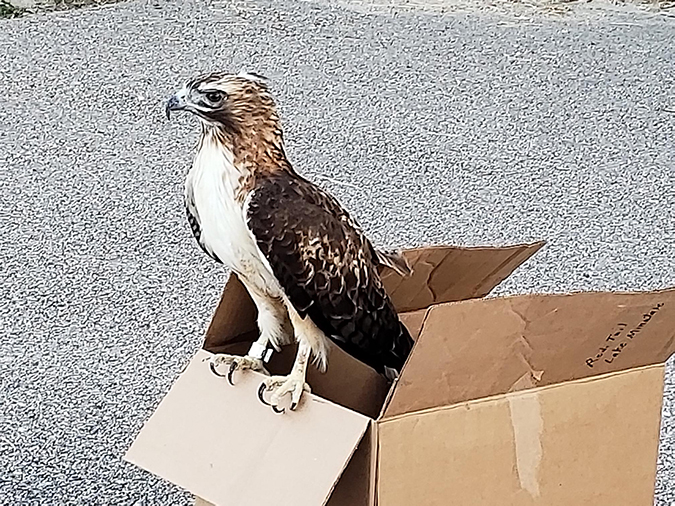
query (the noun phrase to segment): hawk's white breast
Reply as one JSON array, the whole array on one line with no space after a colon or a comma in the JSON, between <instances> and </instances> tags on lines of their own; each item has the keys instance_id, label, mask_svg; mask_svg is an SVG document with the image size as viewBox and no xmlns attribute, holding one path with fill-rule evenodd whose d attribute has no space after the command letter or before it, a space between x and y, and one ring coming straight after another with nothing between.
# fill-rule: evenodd
<instances>
[{"instance_id":1,"label":"hawk's white breast","mask_svg":"<svg viewBox=\"0 0 675 506\"><path fill-rule=\"evenodd\" d=\"M191 195L196 209L201 230L201 240L206 248L216 254L223 264L244 277L246 281L262 292L274 296L281 295L282 291L267 262L263 257L246 222L246 205L236 200L235 196L239 188L242 172L235 166L233 154L209 134L205 136L186 180L186 194Z\"/></svg>"}]
</instances>

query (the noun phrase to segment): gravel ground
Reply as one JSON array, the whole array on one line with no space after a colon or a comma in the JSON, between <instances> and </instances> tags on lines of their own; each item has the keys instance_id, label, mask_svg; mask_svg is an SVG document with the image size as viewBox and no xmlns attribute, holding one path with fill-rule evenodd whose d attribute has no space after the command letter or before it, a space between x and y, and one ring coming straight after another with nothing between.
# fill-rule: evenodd
<instances>
[{"instance_id":1,"label":"gravel ground","mask_svg":"<svg viewBox=\"0 0 675 506\"><path fill-rule=\"evenodd\" d=\"M360 8L288 0L202 4L156 0L0 21L0 213L1 243L0 348L0 504L80 504L187 505L188 495L120 460L123 453L195 349L227 275L202 254L190 236L182 207L182 184L197 134L195 120L184 115L167 124L161 103L183 79L199 70L248 68L268 75L280 102L290 155L299 171L334 191L380 245L394 247L427 243L502 244L547 239L550 244L501 286L498 293L595 289L657 289L675 285L675 55L675 20L655 13L581 9L558 18L542 12L417 12L389 6L369 13ZM675 381L668 375L656 504L675 503Z\"/></svg>"}]
</instances>

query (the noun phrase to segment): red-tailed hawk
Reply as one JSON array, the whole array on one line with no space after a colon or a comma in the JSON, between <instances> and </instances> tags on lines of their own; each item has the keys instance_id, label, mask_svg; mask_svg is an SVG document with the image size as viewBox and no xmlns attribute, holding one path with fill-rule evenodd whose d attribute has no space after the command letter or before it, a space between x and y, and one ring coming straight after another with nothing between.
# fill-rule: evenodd
<instances>
[{"instance_id":1,"label":"red-tailed hawk","mask_svg":"<svg viewBox=\"0 0 675 506\"><path fill-rule=\"evenodd\" d=\"M269 403L277 412L281 396L291 393L291 409L295 409L304 390L309 390L305 380L309 359L313 356L321 369L327 366L327 338L354 357L391 379L399 372L414 343L398 317L380 279L377 266L386 265L405 272L407 265L399 255L377 251L354 221L333 197L296 173L285 155L281 125L274 101L262 77L241 72L237 75L215 74L201 75L189 81L167 103L166 112L185 110L195 114L201 121L202 133L194 163L186 178L185 199L189 223L199 244L206 253L232 270L246 288L257 307L260 336L246 356L215 355L211 363L214 373L222 363L230 366L227 375L231 384L233 371L249 369L265 372L264 362L272 350L294 341L298 342L297 357L289 376L272 376L264 381L259 390L261 401L265 390L271 394Z\"/></svg>"}]
</instances>

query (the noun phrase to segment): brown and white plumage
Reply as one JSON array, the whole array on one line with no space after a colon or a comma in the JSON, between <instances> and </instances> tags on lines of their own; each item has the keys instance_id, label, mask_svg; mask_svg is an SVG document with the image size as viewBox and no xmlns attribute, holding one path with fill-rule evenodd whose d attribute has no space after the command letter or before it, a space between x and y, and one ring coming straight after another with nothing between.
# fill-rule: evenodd
<instances>
[{"instance_id":1,"label":"brown and white plumage","mask_svg":"<svg viewBox=\"0 0 675 506\"><path fill-rule=\"evenodd\" d=\"M198 151L186 181L185 197L189 223L198 242L205 252L234 271L250 293L259 310L260 338L247 357L218 357L214 364L229 363L231 370L251 368L261 370L263 351L270 345L277 348L294 340L299 342L298 358L289 377L273 377L264 384L272 393L271 403L276 406L281 396L291 392L293 408L306 387L304 381L307 362L312 354L324 367L328 361L326 339L330 339L348 353L391 378L400 370L412 347L412 340L397 315L380 279L378 265L386 265L401 271L408 269L405 261L398 255L376 251L363 232L334 198L295 172L285 155L281 127L275 104L263 80L257 76L248 74L233 75L209 74L192 79L167 103L167 112L182 109L194 112L202 121L202 134Z\"/></svg>"},{"instance_id":2,"label":"brown and white plumage","mask_svg":"<svg viewBox=\"0 0 675 506\"><path fill-rule=\"evenodd\" d=\"M335 199L309 182L295 175L282 173L264 178L252 194L248 210L249 224L261 251L267 260L293 306L302 318L309 317L322 332L348 353L382 373L388 368L399 372L410 350L410 338L398 318L379 277L377 255L369 241Z\"/></svg>"}]
</instances>

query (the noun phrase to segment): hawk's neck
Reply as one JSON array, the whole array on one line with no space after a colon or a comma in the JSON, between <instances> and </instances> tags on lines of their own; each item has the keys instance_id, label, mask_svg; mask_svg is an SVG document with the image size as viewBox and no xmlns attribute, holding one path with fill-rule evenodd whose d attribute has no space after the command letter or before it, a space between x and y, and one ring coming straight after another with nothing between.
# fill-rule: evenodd
<instances>
[{"instance_id":1,"label":"hawk's neck","mask_svg":"<svg viewBox=\"0 0 675 506\"><path fill-rule=\"evenodd\" d=\"M216 170L224 170L235 184L235 198L242 202L255 187L257 182L266 176L280 174L296 175L285 154L281 133L253 129L249 131L244 131L234 135L217 126L204 126L200 143L199 151L203 154L209 153L205 158L206 163L213 166ZM213 158L223 158L217 161Z\"/></svg>"},{"instance_id":2,"label":"hawk's neck","mask_svg":"<svg viewBox=\"0 0 675 506\"><path fill-rule=\"evenodd\" d=\"M202 135L202 144L206 141L221 145L223 149L232 154L234 164L241 172L252 172L264 174L272 174L280 172L294 172L286 156L283 144L283 138L280 128L273 126L262 126L243 129L235 134L230 133L221 127L208 125L204 129Z\"/></svg>"}]
</instances>

